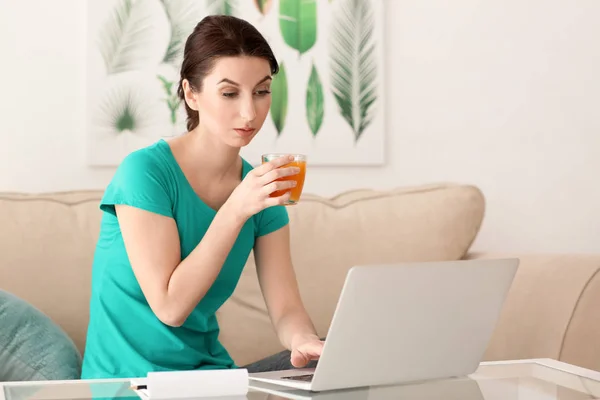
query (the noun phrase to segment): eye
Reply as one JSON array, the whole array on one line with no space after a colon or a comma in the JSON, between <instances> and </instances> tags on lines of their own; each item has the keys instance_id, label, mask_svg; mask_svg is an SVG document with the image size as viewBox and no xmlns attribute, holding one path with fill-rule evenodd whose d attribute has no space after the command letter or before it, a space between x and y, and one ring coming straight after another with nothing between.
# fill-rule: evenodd
<instances>
[{"instance_id":1,"label":"eye","mask_svg":"<svg viewBox=\"0 0 600 400\"><path fill-rule=\"evenodd\" d=\"M222 96L229 98L233 98L237 96L237 93L235 92L224 92L223 91Z\"/></svg>"},{"instance_id":2,"label":"eye","mask_svg":"<svg viewBox=\"0 0 600 400\"><path fill-rule=\"evenodd\" d=\"M262 89L264 90L259 90L255 92L256 94L260 96L264 96L270 94L271 92L271 91L267 89Z\"/></svg>"}]
</instances>

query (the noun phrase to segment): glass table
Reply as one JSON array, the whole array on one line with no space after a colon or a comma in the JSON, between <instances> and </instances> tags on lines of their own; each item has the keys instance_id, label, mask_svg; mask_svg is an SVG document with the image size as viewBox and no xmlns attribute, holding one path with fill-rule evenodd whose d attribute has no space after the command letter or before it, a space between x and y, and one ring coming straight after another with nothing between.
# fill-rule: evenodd
<instances>
[{"instance_id":1,"label":"glass table","mask_svg":"<svg viewBox=\"0 0 600 400\"><path fill-rule=\"evenodd\" d=\"M466 377L431 381L399 385L324 392L316 393L253 383L247 395L240 398L251 400L313 399L328 400L376 400L381 399L442 400L565 400L600 399L600 372L590 370L549 359L523 360L482 363L474 373ZM36 382L8 382L0 383L0 400L6 400L125 399L139 399L138 395L130 388L130 379L108 379L101 380L46 381ZM222 397L221 400L234 400L230 397Z\"/></svg>"}]
</instances>

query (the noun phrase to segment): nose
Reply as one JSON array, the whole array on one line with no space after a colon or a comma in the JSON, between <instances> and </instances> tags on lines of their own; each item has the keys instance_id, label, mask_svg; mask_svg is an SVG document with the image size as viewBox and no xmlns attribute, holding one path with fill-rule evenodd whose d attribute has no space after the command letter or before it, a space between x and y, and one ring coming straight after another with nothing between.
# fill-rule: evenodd
<instances>
[{"instance_id":1,"label":"nose","mask_svg":"<svg viewBox=\"0 0 600 400\"><path fill-rule=\"evenodd\" d=\"M245 99L243 100L241 105L240 114L243 119L248 122L253 121L256 117L256 111L254 103L254 100L251 96L249 99Z\"/></svg>"}]
</instances>

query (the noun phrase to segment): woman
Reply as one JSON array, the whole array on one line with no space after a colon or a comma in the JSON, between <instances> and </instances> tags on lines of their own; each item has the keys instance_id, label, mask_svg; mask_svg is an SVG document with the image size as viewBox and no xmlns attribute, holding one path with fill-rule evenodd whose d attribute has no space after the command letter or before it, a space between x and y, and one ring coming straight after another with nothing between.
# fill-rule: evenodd
<instances>
[{"instance_id":1,"label":"woman","mask_svg":"<svg viewBox=\"0 0 600 400\"><path fill-rule=\"evenodd\" d=\"M233 292L250 252L254 248L259 280L272 321L282 344L289 351L247 367L252 371L286 367L277 361L285 357L289 366L302 367L319 357L323 346L301 302L290 257L288 215L283 204L290 195L270 198L270 192L292 188L294 181L274 181L279 177L297 174L298 169L281 167L291 160L284 157L255 169L238 155L241 148L248 145L263 125L271 104L270 85L272 77L278 70L277 61L263 36L250 24L234 17L210 16L200 22L186 42L178 92L186 107L188 133L167 142L163 140L132 153L121 163L104 194L100 207L104 212L93 265L89 324L81 378L144 377L150 371L235 368L234 362L218 340L219 328L214 314Z\"/></svg>"}]
</instances>

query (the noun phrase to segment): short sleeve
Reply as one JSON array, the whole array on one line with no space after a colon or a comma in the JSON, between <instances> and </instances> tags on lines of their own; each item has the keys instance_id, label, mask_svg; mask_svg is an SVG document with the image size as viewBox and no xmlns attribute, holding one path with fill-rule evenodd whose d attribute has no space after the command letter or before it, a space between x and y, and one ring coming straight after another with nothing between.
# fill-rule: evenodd
<instances>
[{"instance_id":1,"label":"short sleeve","mask_svg":"<svg viewBox=\"0 0 600 400\"><path fill-rule=\"evenodd\" d=\"M106 190L101 201L100 209L111 214L115 215L115 205L128 205L173 218L173 211L167 175L156 158L149 154L144 149L129 154L121 163Z\"/></svg>"},{"instance_id":2,"label":"short sleeve","mask_svg":"<svg viewBox=\"0 0 600 400\"><path fill-rule=\"evenodd\" d=\"M256 215L256 237L263 236L275 231L283 227L290 222L287 210L285 206L273 206L263 210Z\"/></svg>"}]
</instances>

